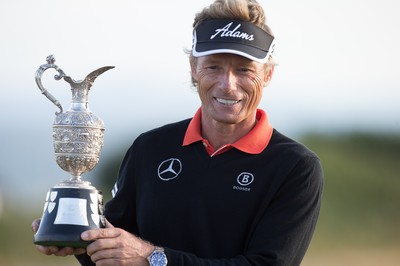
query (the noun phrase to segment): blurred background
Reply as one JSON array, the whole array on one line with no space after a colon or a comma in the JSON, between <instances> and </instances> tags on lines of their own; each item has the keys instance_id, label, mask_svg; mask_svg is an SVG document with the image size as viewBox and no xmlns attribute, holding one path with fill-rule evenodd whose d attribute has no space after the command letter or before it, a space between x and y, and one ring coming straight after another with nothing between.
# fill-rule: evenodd
<instances>
[{"instance_id":1,"label":"blurred background","mask_svg":"<svg viewBox=\"0 0 400 266\"><path fill-rule=\"evenodd\" d=\"M190 84L189 64L184 49L190 48L193 16L212 0L182 1L75 0L63 1L37 0L0 1L0 159L0 265L77 265L73 258L54 258L39 254L32 243L31 221L41 215L47 190L68 176L54 162L52 142L52 124L57 108L41 94L34 81L34 74L50 53L55 55L57 65L75 80L83 79L90 72L100 67L110 65L116 67L97 78L89 96L89 105L94 114L102 118L106 126L105 140L98 167L83 177L102 190L107 200L115 179L122 156L139 133L167 123L191 117L199 106L198 96ZM259 0L265 9L268 22L276 36L277 43L275 57L278 64L271 85L266 89L260 107L266 110L273 126L283 133L306 144L322 158L325 174L325 186L322 210L315 236L302 265L398 265L400 251L400 84L398 63L400 59L399 11L400 3L394 0L311 0L297 1ZM67 109L71 99L69 83L54 80L55 71L47 70L43 77L43 84Z\"/></svg>"}]
</instances>

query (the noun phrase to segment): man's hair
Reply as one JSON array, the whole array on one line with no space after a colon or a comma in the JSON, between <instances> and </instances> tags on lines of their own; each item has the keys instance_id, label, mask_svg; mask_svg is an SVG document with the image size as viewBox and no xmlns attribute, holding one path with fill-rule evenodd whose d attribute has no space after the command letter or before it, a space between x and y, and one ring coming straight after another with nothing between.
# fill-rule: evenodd
<instances>
[{"instance_id":1,"label":"man's hair","mask_svg":"<svg viewBox=\"0 0 400 266\"><path fill-rule=\"evenodd\" d=\"M274 36L270 28L266 23L266 19L264 11L260 4L255 0L215 0L212 4L205 8L200 12L196 14L193 25L193 29L202 22L206 20L215 19L224 19L239 20L248 22L252 23L266 31L270 35Z\"/></svg>"},{"instance_id":2,"label":"man's hair","mask_svg":"<svg viewBox=\"0 0 400 266\"><path fill-rule=\"evenodd\" d=\"M214 19L227 19L238 20L252 23L265 31L272 36L274 36L271 29L266 23L266 19L264 10L260 4L255 0L215 0L214 2L196 14L194 20L193 24L193 28L195 28L204 21ZM186 50L189 57L190 63L196 65L197 58L192 55L192 50ZM270 65L274 65L272 58L271 56L266 64ZM192 85L197 88L197 83L192 77Z\"/></svg>"}]
</instances>

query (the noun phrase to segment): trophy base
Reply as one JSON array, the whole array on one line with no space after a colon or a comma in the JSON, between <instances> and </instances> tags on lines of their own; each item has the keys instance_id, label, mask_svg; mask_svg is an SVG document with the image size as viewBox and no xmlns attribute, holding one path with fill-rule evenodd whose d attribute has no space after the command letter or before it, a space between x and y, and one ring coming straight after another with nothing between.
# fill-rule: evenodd
<instances>
[{"instance_id":1,"label":"trophy base","mask_svg":"<svg viewBox=\"0 0 400 266\"><path fill-rule=\"evenodd\" d=\"M68 234L63 233L47 235L35 235L34 240L34 244L38 245L47 246L67 247L80 248L86 248L86 246L92 243L88 241L84 241L80 238L80 234L87 229L74 233L76 234L71 234L71 232L66 233Z\"/></svg>"},{"instance_id":2,"label":"trophy base","mask_svg":"<svg viewBox=\"0 0 400 266\"><path fill-rule=\"evenodd\" d=\"M83 231L105 227L105 220L103 212L102 192L89 185L87 188L71 186L59 185L50 189L47 195L42 218L39 228L34 237L34 244L45 246L70 247L78 248L87 246L90 242L82 240L80 236Z\"/></svg>"}]
</instances>

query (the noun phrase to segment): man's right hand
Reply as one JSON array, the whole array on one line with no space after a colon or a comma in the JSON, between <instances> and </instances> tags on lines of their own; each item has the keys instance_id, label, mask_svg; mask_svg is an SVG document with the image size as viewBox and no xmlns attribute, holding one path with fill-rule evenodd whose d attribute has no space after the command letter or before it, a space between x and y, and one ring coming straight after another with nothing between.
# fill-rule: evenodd
<instances>
[{"instance_id":1,"label":"man's right hand","mask_svg":"<svg viewBox=\"0 0 400 266\"><path fill-rule=\"evenodd\" d=\"M63 247L47 246L36 245L36 249L40 252L47 255L63 256L74 255L80 255L86 253L86 249L82 248ZM35 219L32 223L31 227L33 232L36 233L39 227L41 219Z\"/></svg>"}]
</instances>

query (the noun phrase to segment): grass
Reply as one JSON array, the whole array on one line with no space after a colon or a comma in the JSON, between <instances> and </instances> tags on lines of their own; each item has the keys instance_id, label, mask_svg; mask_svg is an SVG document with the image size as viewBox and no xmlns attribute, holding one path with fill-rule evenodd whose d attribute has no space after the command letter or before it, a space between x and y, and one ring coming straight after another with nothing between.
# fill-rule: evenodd
<instances>
[{"instance_id":1,"label":"grass","mask_svg":"<svg viewBox=\"0 0 400 266\"><path fill-rule=\"evenodd\" d=\"M30 211L17 209L10 205L6 202L4 211L0 219L0 265L15 266L46 266L57 265L61 266L66 265L78 265L73 257L67 258L57 258L53 256L47 256L42 254L37 251L33 242L33 235L30 224L36 216L31 214ZM41 211L42 206L34 209Z\"/></svg>"},{"instance_id":2,"label":"grass","mask_svg":"<svg viewBox=\"0 0 400 266\"><path fill-rule=\"evenodd\" d=\"M399 245L400 229L398 225L400 221L400 212L398 206L400 199L400 180L399 176L400 168L400 137L376 135L356 134L342 136L309 136L302 141L319 155L323 164L325 176L325 184L322 208L315 241L322 244L326 243L340 245L344 243L356 245L378 246L387 245Z\"/></svg>"}]
</instances>

